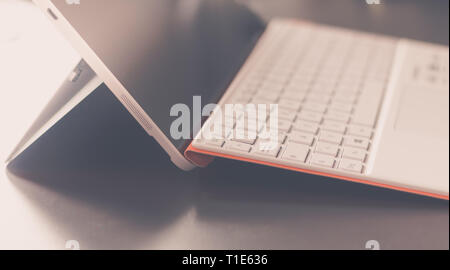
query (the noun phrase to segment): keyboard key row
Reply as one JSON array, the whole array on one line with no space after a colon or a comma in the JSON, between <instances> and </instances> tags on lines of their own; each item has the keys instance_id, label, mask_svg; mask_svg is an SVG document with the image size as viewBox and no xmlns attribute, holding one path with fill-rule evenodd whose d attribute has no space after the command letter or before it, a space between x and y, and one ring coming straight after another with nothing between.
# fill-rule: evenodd
<instances>
[{"instance_id":1,"label":"keyboard key row","mask_svg":"<svg viewBox=\"0 0 450 270\"><path fill-rule=\"evenodd\" d=\"M361 149L346 147L342 149L338 146L328 143L318 142L313 150L311 144L289 139L286 144L282 147L285 136L279 140L281 141L260 140L254 145L239 141L226 141L219 139L212 139L204 141L208 145L240 153L250 153L268 158L277 158L298 164L305 164L310 153L309 163L312 165L329 168L335 168L337 164L339 169L351 172L362 173L364 166L364 162L367 155L366 151ZM339 157L342 150L342 158Z\"/></svg>"},{"instance_id":2,"label":"keyboard key row","mask_svg":"<svg viewBox=\"0 0 450 270\"><path fill-rule=\"evenodd\" d=\"M229 103L251 104L265 104L270 112L269 104L278 104L278 128L279 134L277 140L262 137L261 132L270 126L269 119L265 119L257 124L253 123L238 126L234 121L243 119L244 112L239 112L230 120L225 118L221 125L225 128L226 137L206 140L205 144L211 147L218 148L252 157L271 160L284 164L299 165L304 164L336 169L348 172L362 173L368 157L379 108L389 73L393 54L393 46L388 46L381 52L374 36L361 37L355 33L338 34L325 29L321 31L310 31L311 38L302 34L294 35L287 29L277 42L270 42L270 50L260 54L256 63L229 99ZM253 137L246 137L252 130L256 131ZM245 135L235 139L236 134Z\"/></svg>"},{"instance_id":3,"label":"keyboard key row","mask_svg":"<svg viewBox=\"0 0 450 270\"><path fill-rule=\"evenodd\" d=\"M347 126L343 124L331 121L325 121L322 125L302 120L302 116L300 119L294 122L282 119L277 120L278 128L277 132L281 134L289 133L290 140L299 140L305 144L312 144L313 138L318 134L319 141L331 143L338 145L342 143L344 137L345 135L344 145L357 148L368 149L373 132L371 128L360 126ZM248 121L229 119L225 118L219 131L217 134L213 124L210 130L215 135L229 135L230 133L234 135L241 135L237 138L245 137L246 140L249 135L252 138L264 131L270 132L270 120L268 120L267 127L264 122ZM251 139L249 142L253 142Z\"/></svg>"}]
</instances>

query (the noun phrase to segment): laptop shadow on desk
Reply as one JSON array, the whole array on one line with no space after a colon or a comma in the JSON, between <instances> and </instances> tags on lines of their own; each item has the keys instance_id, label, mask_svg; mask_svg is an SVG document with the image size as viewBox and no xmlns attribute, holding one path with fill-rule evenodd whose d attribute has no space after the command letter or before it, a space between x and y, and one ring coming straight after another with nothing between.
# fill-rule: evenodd
<instances>
[{"instance_id":1,"label":"laptop shadow on desk","mask_svg":"<svg viewBox=\"0 0 450 270\"><path fill-rule=\"evenodd\" d=\"M426 248L448 248L448 201L440 200L391 190L301 173L224 159L218 159L207 168L199 171L201 197L195 202L197 218L201 224L212 224L216 228L221 224L221 229L214 230L215 234L222 235L224 241L235 248L248 249L268 248L273 249L363 249L367 240L374 239L383 243L383 249Z\"/></svg>"},{"instance_id":2,"label":"laptop shadow on desk","mask_svg":"<svg viewBox=\"0 0 450 270\"><path fill-rule=\"evenodd\" d=\"M192 207L196 189L197 171L184 172L174 166L168 156L154 140L145 133L109 92L101 92L97 90L81 103L63 119L7 166L7 174L14 186L19 190L59 228L67 234L83 242L85 247L96 248L138 248L140 241L145 239L144 235L160 230L175 220ZM127 235L119 236L125 231ZM110 239L112 234L116 239Z\"/></svg>"},{"instance_id":3,"label":"laptop shadow on desk","mask_svg":"<svg viewBox=\"0 0 450 270\"><path fill-rule=\"evenodd\" d=\"M201 200L197 201L198 212L201 217L207 218L256 219L291 217L308 217L308 215L316 215L322 211L327 212L333 209L344 209L363 216L362 212L382 212L386 214L413 211L422 211L448 213L448 201L382 188L330 178L274 168L232 160L218 159L207 168L200 171L200 188L202 192ZM250 207L242 207L246 204Z\"/></svg>"},{"instance_id":4,"label":"laptop shadow on desk","mask_svg":"<svg viewBox=\"0 0 450 270\"><path fill-rule=\"evenodd\" d=\"M437 220L448 228L448 202L374 187L224 159L218 159L206 168L185 172L175 167L158 144L145 133L109 92L96 91L10 164L7 173L12 183L47 219L66 239L78 239L84 248L122 249L127 248L158 248L158 243L153 242L157 233L163 231L194 210L196 222L192 227L186 228L186 233L195 232L211 224L222 233L226 231L222 225L232 223L237 230L245 230L248 224L256 226L271 224L272 228L283 230L290 226L294 232L307 224L340 224L345 227L358 219L371 218L368 222L381 217L390 216L393 226L398 222L397 214L407 223L416 211L437 216ZM326 233L329 227L325 227L319 232ZM445 217L447 222L441 222ZM309 228L304 233L309 234Z\"/></svg>"}]
</instances>

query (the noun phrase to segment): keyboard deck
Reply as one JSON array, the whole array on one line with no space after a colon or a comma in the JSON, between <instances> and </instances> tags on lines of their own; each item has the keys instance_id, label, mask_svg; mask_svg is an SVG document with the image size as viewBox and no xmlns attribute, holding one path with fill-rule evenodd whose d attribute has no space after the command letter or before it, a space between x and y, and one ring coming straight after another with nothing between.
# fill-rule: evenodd
<instances>
[{"instance_id":1,"label":"keyboard deck","mask_svg":"<svg viewBox=\"0 0 450 270\"><path fill-rule=\"evenodd\" d=\"M221 101L219 105L230 104L278 104L278 143L274 148L260 147L265 139L260 138L258 128L256 136L247 136L241 139L231 135L243 127L236 124L240 117L246 117L245 112L235 114L229 122L223 114L220 122L212 115L203 128L212 128L215 122L222 125L224 131L213 138L206 139L197 136L192 146L205 150L296 167L316 167L346 171L350 173L363 174L370 154L374 132L377 127L377 119L390 74L396 46L396 40L384 37L342 29L319 26L288 23L272 23L261 39L250 57ZM261 121L269 125L269 117Z\"/></svg>"}]
</instances>

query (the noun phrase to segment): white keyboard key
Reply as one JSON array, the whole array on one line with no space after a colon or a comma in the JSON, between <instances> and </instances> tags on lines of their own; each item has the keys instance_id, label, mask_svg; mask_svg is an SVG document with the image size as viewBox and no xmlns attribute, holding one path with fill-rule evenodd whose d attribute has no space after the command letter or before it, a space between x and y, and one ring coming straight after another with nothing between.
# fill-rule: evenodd
<instances>
[{"instance_id":1,"label":"white keyboard key","mask_svg":"<svg viewBox=\"0 0 450 270\"><path fill-rule=\"evenodd\" d=\"M346 125L338 122L332 121L324 121L324 122L321 127L322 130L334 132L343 134L346 130Z\"/></svg>"},{"instance_id":2,"label":"white keyboard key","mask_svg":"<svg viewBox=\"0 0 450 270\"><path fill-rule=\"evenodd\" d=\"M263 156L275 158L277 157L280 151L280 145L275 143L275 144L269 141L260 141L253 149L252 153Z\"/></svg>"},{"instance_id":3,"label":"white keyboard key","mask_svg":"<svg viewBox=\"0 0 450 270\"><path fill-rule=\"evenodd\" d=\"M349 136L347 136L344 141L344 145L347 146L358 148L366 150L368 149L370 143L369 140L368 140L364 138Z\"/></svg>"},{"instance_id":4,"label":"white keyboard key","mask_svg":"<svg viewBox=\"0 0 450 270\"><path fill-rule=\"evenodd\" d=\"M339 151L339 147L333 144L325 143L318 143L315 150L316 153L324 154L329 155L335 157L337 156Z\"/></svg>"},{"instance_id":5,"label":"white keyboard key","mask_svg":"<svg viewBox=\"0 0 450 270\"><path fill-rule=\"evenodd\" d=\"M335 164L335 160L334 158L327 155L319 154L313 154L313 155L310 161L311 164L320 166L324 167L333 168Z\"/></svg>"},{"instance_id":6,"label":"white keyboard key","mask_svg":"<svg viewBox=\"0 0 450 270\"><path fill-rule=\"evenodd\" d=\"M222 127L226 127L233 128L238 120L240 118L224 117L222 121Z\"/></svg>"},{"instance_id":7,"label":"white keyboard key","mask_svg":"<svg viewBox=\"0 0 450 270\"><path fill-rule=\"evenodd\" d=\"M227 141L224 146L227 149L240 152L244 152L248 153L251 149L251 147L249 144L237 142L231 141Z\"/></svg>"},{"instance_id":8,"label":"white keyboard key","mask_svg":"<svg viewBox=\"0 0 450 270\"><path fill-rule=\"evenodd\" d=\"M259 87L258 91L265 92L274 92L278 93L283 90L284 84L280 83L277 83L266 81Z\"/></svg>"},{"instance_id":9,"label":"white keyboard key","mask_svg":"<svg viewBox=\"0 0 450 270\"><path fill-rule=\"evenodd\" d=\"M342 112L347 113L351 113L352 111L353 106L352 105L347 103L334 102L330 105L330 109L333 110Z\"/></svg>"},{"instance_id":10,"label":"white keyboard key","mask_svg":"<svg viewBox=\"0 0 450 270\"><path fill-rule=\"evenodd\" d=\"M286 91L282 93L280 97L282 99L288 99L296 101L301 102L305 99L306 94L303 92L296 92L290 91Z\"/></svg>"},{"instance_id":11,"label":"white keyboard key","mask_svg":"<svg viewBox=\"0 0 450 270\"><path fill-rule=\"evenodd\" d=\"M320 75L327 75L325 76L318 76L315 81L315 85L317 86L321 86L325 88L330 87L335 87L339 74L335 67L329 67L323 66Z\"/></svg>"},{"instance_id":12,"label":"white keyboard key","mask_svg":"<svg viewBox=\"0 0 450 270\"><path fill-rule=\"evenodd\" d=\"M236 106L231 110L227 110L224 108L220 108L222 109L222 113L221 118L222 116L222 122L228 121L230 122L235 121L241 118L244 114L243 106ZM217 119L218 121L219 117L217 117Z\"/></svg>"},{"instance_id":13,"label":"white keyboard key","mask_svg":"<svg viewBox=\"0 0 450 270\"><path fill-rule=\"evenodd\" d=\"M327 113L324 117L325 120L331 120L340 122L344 123L348 123L348 122L350 118L349 114L344 113L337 111L336 111L331 110L327 112Z\"/></svg>"},{"instance_id":14,"label":"white keyboard key","mask_svg":"<svg viewBox=\"0 0 450 270\"><path fill-rule=\"evenodd\" d=\"M303 111L298 115L299 119L308 121L316 123L320 123L322 120L322 114L308 111Z\"/></svg>"},{"instance_id":15,"label":"white keyboard key","mask_svg":"<svg viewBox=\"0 0 450 270\"><path fill-rule=\"evenodd\" d=\"M239 142L247 144L252 145L255 143L256 139L257 138L249 138L252 136L248 136L244 135L242 138L236 137L236 136L230 139L233 141L238 142Z\"/></svg>"},{"instance_id":16,"label":"white keyboard key","mask_svg":"<svg viewBox=\"0 0 450 270\"><path fill-rule=\"evenodd\" d=\"M346 147L343 152L343 156L344 158L357 160L363 162L365 161L366 155L367 155L365 150L359 149L358 148Z\"/></svg>"},{"instance_id":17,"label":"white keyboard key","mask_svg":"<svg viewBox=\"0 0 450 270\"><path fill-rule=\"evenodd\" d=\"M361 173L362 173L363 168L363 164L360 162L354 160L342 159L340 162L339 167L340 169L352 172Z\"/></svg>"},{"instance_id":18,"label":"white keyboard key","mask_svg":"<svg viewBox=\"0 0 450 270\"><path fill-rule=\"evenodd\" d=\"M253 98L250 103L251 104L253 104L256 108L260 107L257 105L265 105L265 106L267 110L268 113L270 110L270 105L275 103L269 102L266 100L258 98Z\"/></svg>"},{"instance_id":19,"label":"white keyboard key","mask_svg":"<svg viewBox=\"0 0 450 270\"><path fill-rule=\"evenodd\" d=\"M216 130L219 131L224 132L224 130L226 130L231 131L234 127L234 122L231 118L231 120L227 120L225 119L222 121L215 119L213 119L215 120L210 122L210 128L209 126L210 133L214 133Z\"/></svg>"},{"instance_id":20,"label":"white keyboard key","mask_svg":"<svg viewBox=\"0 0 450 270\"><path fill-rule=\"evenodd\" d=\"M324 142L333 143L331 144L339 145L341 144L343 136L340 134L332 132L328 132L324 131L320 133L319 141Z\"/></svg>"},{"instance_id":21,"label":"white keyboard key","mask_svg":"<svg viewBox=\"0 0 450 270\"><path fill-rule=\"evenodd\" d=\"M285 84L288 78L286 75L276 74L270 73L272 74L268 74L265 79L265 83L271 83L279 85L280 84Z\"/></svg>"},{"instance_id":22,"label":"white keyboard key","mask_svg":"<svg viewBox=\"0 0 450 270\"><path fill-rule=\"evenodd\" d=\"M359 93L359 91L361 87L360 83L352 82L354 83L348 84L344 84L336 87L335 92L333 97L334 101L337 100L346 100L351 101L353 98L353 102L355 100Z\"/></svg>"},{"instance_id":23,"label":"white keyboard key","mask_svg":"<svg viewBox=\"0 0 450 270\"><path fill-rule=\"evenodd\" d=\"M301 103L297 101L286 99L280 99L278 103L279 108L297 111L300 107Z\"/></svg>"},{"instance_id":24,"label":"white keyboard key","mask_svg":"<svg viewBox=\"0 0 450 270\"><path fill-rule=\"evenodd\" d=\"M243 93L238 93L230 98L228 102L226 103L233 104L247 104L250 100L252 97L252 93L246 92L241 92Z\"/></svg>"},{"instance_id":25,"label":"white keyboard key","mask_svg":"<svg viewBox=\"0 0 450 270\"><path fill-rule=\"evenodd\" d=\"M223 147L221 146L224 144L224 140L220 139L217 139L213 138L211 139L205 139L204 142L208 145L219 147Z\"/></svg>"},{"instance_id":26,"label":"white keyboard key","mask_svg":"<svg viewBox=\"0 0 450 270\"><path fill-rule=\"evenodd\" d=\"M292 122L293 122L296 116L296 113L288 110L283 109L279 109L278 112L278 118L281 119L286 120Z\"/></svg>"},{"instance_id":27,"label":"white keyboard key","mask_svg":"<svg viewBox=\"0 0 450 270\"><path fill-rule=\"evenodd\" d=\"M274 133L272 136L272 138L270 134L265 134L269 137L262 137L263 135L261 132L259 136L258 137L258 142L268 142L270 141L275 142L279 144L283 144L286 140L287 136L286 133L283 132L279 133L278 133L276 137Z\"/></svg>"},{"instance_id":28,"label":"white keyboard key","mask_svg":"<svg viewBox=\"0 0 450 270\"><path fill-rule=\"evenodd\" d=\"M293 83L289 84L286 88L284 92L285 94L289 93L289 95L299 94L303 94L303 98L305 96L307 92L310 88L309 82L296 82L294 81Z\"/></svg>"},{"instance_id":29,"label":"white keyboard key","mask_svg":"<svg viewBox=\"0 0 450 270\"><path fill-rule=\"evenodd\" d=\"M367 108L371 108L366 106L362 105L356 108L352 121L353 124L361 125L365 125L370 127L374 127L375 125L377 115L375 111L376 110L365 109Z\"/></svg>"},{"instance_id":30,"label":"white keyboard key","mask_svg":"<svg viewBox=\"0 0 450 270\"><path fill-rule=\"evenodd\" d=\"M334 85L319 83L316 82L316 84L312 86L311 91L311 92L319 94L323 94L328 95L332 93L335 87L334 86ZM329 98L323 97L322 96L321 101L329 100Z\"/></svg>"},{"instance_id":31,"label":"white keyboard key","mask_svg":"<svg viewBox=\"0 0 450 270\"><path fill-rule=\"evenodd\" d=\"M319 128L317 124L309 122L298 120L293 124L293 130L307 133L316 134Z\"/></svg>"},{"instance_id":32,"label":"white keyboard key","mask_svg":"<svg viewBox=\"0 0 450 270\"><path fill-rule=\"evenodd\" d=\"M266 92L260 91L255 96L256 100L257 99L265 100L269 102L274 102L278 99L279 93L275 92L270 92L264 91Z\"/></svg>"},{"instance_id":33,"label":"white keyboard key","mask_svg":"<svg viewBox=\"0 0 450 270\"><path fill-rule=\"evenodd\" d=\"M304 163L309 152L309 147L305 145L294 143L289 143L286 147L284 152L282 156L282 159L286 160L300 163Z\"/></svg>"},{"instance_id":34,"label":"white keyboard key","mask_svg":"<svg viewBox=\"0 0 450 270\"><path fill-rule=\"evenodd\" d=\"M247 114L240 119L239 120L239 121L243 121L244 125L254 126L255 125L259 124L260 126L265 124L269 115L265 115L265 119L264 117L260 117L256 111L256 114Z\"/></svg>"},{"instance_id":35,"label":"white keyboard key","mask_svg":"<svg viewBox=\"0 0 450 270\"><path fill-rule=\"evenodd\" d=\"M320 75L316 77L314 82L316 87L317 85L326 87L331 86L335 86L336 82L337 79L339 74L337 73L335 68L327 67L325 64L321 69L319 74ZM320 76L322 75L327 75L325 76Z\"/></svg>"},{"instance_id":36,"label":"white keyboard key","mask_svg":"<svg viewBox=\"0 0 450 270\"><path fill-rule=\"evenodd\" d=\"M285 143L287 136L287 134L283 132L282 133L278 133L278 135L277 137L273 137L273 139L269 137L265 138L259 137L258 141L268 142L270 141L275 142L281 145Z\"/></svg>"},{"instance_id":37,"label":"white keyboard key","mask_svg":"<svg viewBox=\"0 0 450 270\"><path fill-rule=\"evenodd\" d=\"M320 113L324 113L326 111L327 107L326 105L318 103L312 102L306 102L302 107L303 110L311 111Z\"/></svg>"},{"instance_id":38,"label":"white keyboard key","mask_svg":"<svg viewBox=\"0 0 450 270\"><path fill-rule=\"evenodd\" d=\"M281 119L278 119L278 123L277 130L278 133L286 133L291 130L292 123L293 122ZM269 129L273 127L270 126L270 121L268 121L268 123L262 128L266 128L266 130L271 130Z\"/></svg>"},{"instance_id":39,"label":"white keyboard key","mask_svg":"<svg viewBox=\"0 0 450 270\"><path fill-rule=\"evenodd\" d=\"M359 81L355 81L347 82L341 80L335 90L338 95L343 98L347 97L350 95L354 95L357 93L358 93L360 86Z\"/></svg>"},{"instance_id":40,"label":"white keyboard key","mask_svg":"<svg viewBox=\"0 0 450 270\"><path fill-rule=\"evenodd\" d=\"M311 93L313 94L309 94L306 99L308 101L324 104L328 104L330 101L331 97L329 95L325 94Z\"/></svg>"},{"instance_id":41,"label":"white keyboard key","mask_svg":"<svg viewBox=\"0 0 450 270\"><path fill-rule=\"evenodd\" d=\"M214 128L212 125L211 127L208 135L206 131L204 132L205 136L209 136L212 138L220 139L224 139L228 138L231 133L233 129L232 127L224 127L222 126L218 128Z\"/></svg>"},{"instance_id":42,"label":"white keyboard key","mask_svg":"<svg viewBox=\"0 0 450 270\"><path fill-rule=\"evenodd\" d=\"M350 126L348 129L348 134L351 135L363 137L370 139L372 136L372 128L363 126Z\"/></svg>"},{"instance_id":43,"label":"white keyboard key","mask_svg":"<svg viewBox=\"0 0 450 270\"><path fill-rule=\"evenodd\" d=\"M334 97L333 98L333 102L349 105L347 106L353 106L353 105L355 102L357 97L357 93L352 93L343 92L339 93L336 93Z\"/></svg>"},{"instance_id":44,"label":"white keyboard key","mask_svg":"<svg viewBox=\"0 0 450 270\"><path fill-rule=\"evenodd\" d=\"M288 142L300 143L301 144L308 145L308 146L312 145L314 141L314 137L313 135L294 131L288 134Z\"/></svg>"},{"instance_id":45,"label":"white keyboard key","mask_svg":"<svg viewBox=\"0 0 450 270\"><path fill-rule=\"evenodd\" d=\"M245 121L244 118L242 118L236 122L235 129L235 130L239 131L243 131L247 133L248 130L248 133L258 133L259 129L266 123L264 122L257 123L256 120L249 121Z\"/></svg>"},{"instance_id":46,"label":"white keyboard key","mask_svg":"<svg viewBox=\"0 0 450 270\"><path fill-rule=\"evenodd\" d=\"M292 125L292 122L290 121L285 120L281 119L279 119L278 122L278 133L284 132L288 132L290 129Z\"/></svg>"},{"instance_id":47,"label":"white keyboard key","mask_svg":"<svg viewBox=\"0 0 450 270\"><path fill-rule=\"evenodd\" d=\"M249 80L245 81L240 85L239 86L239 91L243 93L245 93L254 94L259 86L260 85L260 81L256 81Z\"/></svg>"}]
</instances>

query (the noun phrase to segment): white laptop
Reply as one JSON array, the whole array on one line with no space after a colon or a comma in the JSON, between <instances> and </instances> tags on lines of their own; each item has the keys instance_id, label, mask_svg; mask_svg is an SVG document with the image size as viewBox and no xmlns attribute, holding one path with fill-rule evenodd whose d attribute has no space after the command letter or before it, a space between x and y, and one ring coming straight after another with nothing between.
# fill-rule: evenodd
<instances>
[{"instance_id":1,"label":"white laptop","mask_svg":"<svg viewBox=\"0 0 450 270\"><path fill-rule=\"evenodd\" d=\"M215 157L235 159L299 172L299 182L303 173L323 175L333 178L389 188L448 200L449 176L449 47L282 18L264 23L246 7L233 1L102 0L88 1L34 0L36 4L43 10L79 52L88 64L141 125L165 150L177 166L185 170L207 165Z\"/></svg>"}]
</instances>

